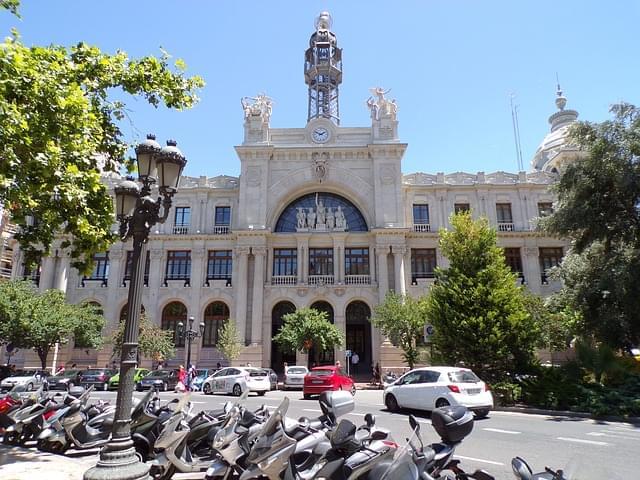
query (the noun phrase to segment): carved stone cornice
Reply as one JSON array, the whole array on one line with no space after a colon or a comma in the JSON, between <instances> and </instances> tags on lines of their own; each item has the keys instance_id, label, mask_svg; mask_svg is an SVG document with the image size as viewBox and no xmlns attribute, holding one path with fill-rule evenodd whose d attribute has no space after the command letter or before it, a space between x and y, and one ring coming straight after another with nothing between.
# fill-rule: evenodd
<instances>
[{"instance_id":1,"label":"carved stone cornice","mask_svg":"<svg viewBox=\"0 0 640 480\"><path fill-rule=\"evenodd\" d=\"M237 258L238 257L242 255L248 256L250 252L251 248L247 246L239 246L234 248L234 254Z\"/></svg>"},{"instance_id":2,"label":"carved stone cornice","mask_svg":"<svg viewBox=\"0 0 640 480\"><path fill-rule=\"evenodd\" d=\"M265 247L260 247L252 246L251 249L252 254L255 256L265 256L267 253L267 248Z\"/></svg>"}]
</instances>

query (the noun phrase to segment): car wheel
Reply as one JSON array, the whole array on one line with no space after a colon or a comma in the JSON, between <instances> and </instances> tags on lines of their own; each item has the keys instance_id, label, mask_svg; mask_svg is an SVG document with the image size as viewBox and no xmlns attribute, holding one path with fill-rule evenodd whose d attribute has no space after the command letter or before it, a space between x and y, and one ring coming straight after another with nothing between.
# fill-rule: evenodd
<instances>
[{"instance_id":1,"label":"car wheel","mask_svg":"<svg viewBox=\"0 0 640 480\"><path fill-rule=\"evenodd\" d=\"M352 385L350 392L352 396L355 396L356 394L356 387L355 385L356 384Z\"/></svg>"},{"instance_id":2,"label":"car wheel","mask_svg":"<svg viewBox=\"0 0 640 480\"><path fill-rule=\"evenodd\" d=\"M203 384L202 389L204 395L208 395L212 393L211 388L211 387L208 383L204 383L206 384Z\"/></svg>"},{"instance_id":3,"label":"car wheel","mask_svg":"<svg viewBox=\"0 0 640 480\"><path fill-rule=\"evenodd\" d=\"M387 410L391 412L395 412L399 410L399 406L397 401L394 395L392 394L388 394L385 399L385 404L387 408Z\"/></svg>"},{"instance_id":4,"label":"car wheel","mask_svg":"<svg viewBox=\"0 0 640 480\"><path fill-rule=\"evenodd\" d=\"M479 410L474 410L474 414L476 418L481 419L487 417L490 411L489 409L477 409Z\"/></svg>"},{"instance_id":5,"label":"car wheel","mask_svg":"<svg viewBox=\"0 0 640 480\"><path fill-rule=\"evenodd\" d=\"M235 384L233 387L232 392L233 395L238 397L242 395L242 389L240 385L239 384Z\"/></svg>"},{"instance_id":6,"label":"car wheel","mask_svg":"<svg viewBox=\"0 0 640 480\"><path fill-rule=\"evenodd\" d=\"M259 391L257 392L258 396L264 396L266 393L266 391Z\"/></svg>"},{"instance_id":7,"label":"car wheel","mask_svg":"<svg viewBox=\"0 0 640 480\"><path fill-rule=\"evenodd\" d=\"M18 432L14 431L7 433L5 433L3 439L3 443L7 445L18 445L19 443L19 438L20 436Z\"/></svg>"},{"instance_id":8,"label":"car wheel","mask_svg":"<svg viewBox=\"0 0 640 480\"><path fill-rule=\"evenodd\" d=\"M168 391L168 384L169 383L165 382L163 384L163 391L166 392Z\"/></svg>"},{"instance_id":9,"label":"car wheel","mask_svg":"<svg viewBox=\"0 0 640 480\"><path fill-rule=\"evenodd\" d=\"M450 403L445 399L441 398L437 400L435 406L437 407L435 408L440 408L445 407L450 405Z\"/></svg>"},{"instance_id":10,"label":"car wheel","mask_svg":"<svg viewBox=\"0 0 640 480\"><path fill-rule=\"evenodd\" d=\"M29 383L26 388L27 391L32 391L33 389L33 384L31 383Z\"/></svg>"},{"instance_id":11,"label":"car wheel","mask_svg":"<svg viewBox=\"0 0 640 480\"><path fill-rule=\"evenodd\" d=\"M306 400L307 400L311 398L311 395L309 394L303 394L303 398Z\"/></svg>"}]
</instances>

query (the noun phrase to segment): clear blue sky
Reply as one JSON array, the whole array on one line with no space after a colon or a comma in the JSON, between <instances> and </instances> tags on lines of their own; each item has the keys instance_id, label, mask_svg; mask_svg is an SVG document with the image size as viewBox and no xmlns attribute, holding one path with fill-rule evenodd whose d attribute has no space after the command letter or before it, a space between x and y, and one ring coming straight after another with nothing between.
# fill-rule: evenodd
<instances>
[{"instance_id":1,"label":"clear blue sky","mask_svg":"<svg viewBox=\"0 0 640 480\"><path fill-rule=\"evenodd\" d=\"M187 63L189 73L201 75L207 83L197 107L183 112L149 108L141 99L128 102L133 123L122 128L129 139L138 139L153 131L161 141L174 137L189 160L187 175L237 175L240 167L233 146L241 143L243 134L240 98L265 92L275 100L271 127L302 127L306 124L307 90L303 78L303 56L318 13L326 8L333 16L333 29L343 50L344 77L340 95L342 126L367 126L370 122L365 102L372 86L391 88L390 98L397 98L400 138L409 145L403 164L403 172L432 172L517 170L509 101L512 92L519 107L521 139L525 168L549 128L547 118L554 110L556 71L570 107L579 111L581 119L595 121L607 120L609 104L622 100L640 105L638 32L640 2L624 0L606 2L589 0L483 1L318 1L313 0L263 1L193 1L129 0L89 1L23 0L21 21L0 11L0 31L5 35L16 25L26 44L73 44L83 40L111 53L119 48L134 56L159 53L160 46Z\"/></svg>"}]
</instances>

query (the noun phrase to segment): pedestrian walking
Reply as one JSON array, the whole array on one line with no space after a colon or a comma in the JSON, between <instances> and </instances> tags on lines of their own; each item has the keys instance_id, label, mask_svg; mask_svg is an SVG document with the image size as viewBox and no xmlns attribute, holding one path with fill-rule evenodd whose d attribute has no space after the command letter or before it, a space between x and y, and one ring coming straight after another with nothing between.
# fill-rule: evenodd
<instances>
[{"instance_id":1,"label":"pedestrian walking","mask_svg":"<svg viewBox=\"0 0 640 480\"><path fill-rule=\"evenodd\" d=\"M179 365L178 378L178 383L176 384L175 391L181 393L186 391L186 381L187 373L183 365Z\"/></svg>"},{"instance_id":2,"label":"pedestrian walking","mask_svg":"<svg viewBox=\"0 0 640 480\"><path fill-rule=\"evenodd\" d=\"M353 373L355 376L358 372L358 366L360 359L357 353L358 352L353 351L351 358L351 361Z\"/></svg>"}]
</instances>

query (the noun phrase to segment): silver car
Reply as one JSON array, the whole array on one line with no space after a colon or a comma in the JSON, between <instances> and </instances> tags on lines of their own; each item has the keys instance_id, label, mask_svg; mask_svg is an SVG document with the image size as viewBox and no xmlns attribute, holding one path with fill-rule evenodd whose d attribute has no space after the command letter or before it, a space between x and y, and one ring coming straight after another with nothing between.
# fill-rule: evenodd
<instances>
[{"instance_id":1,"label":"silver car","mask_svg":"<svg viewBox=\"0 0 640 480\"><path fill-rule=\"evenodd\" d=\"M17 385L24 385L27 391L35 390L44 384L46 387L48 373L44 371L32 370L18 370L11 375L11 376L4 379L0 382L0 392L4 393L7 392Z\"/></svg>"},{"instance_id":2,"label":"silver car","mask_svg":"<svg viewBox=\"0 0 640 480\"><path fill-rule=\"evenodd\" d=\"M283 390L294 389L303 389L304 385L304 378L308 373L307 367L303 366L288 366L285 370L285 374L283 386Z\"/></svg>"}]
</instances>

